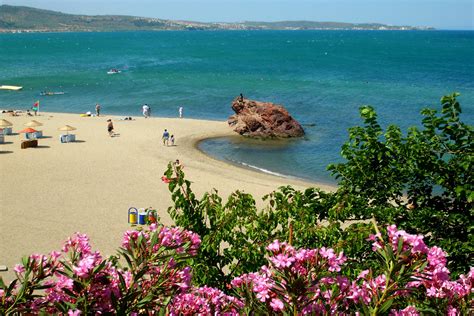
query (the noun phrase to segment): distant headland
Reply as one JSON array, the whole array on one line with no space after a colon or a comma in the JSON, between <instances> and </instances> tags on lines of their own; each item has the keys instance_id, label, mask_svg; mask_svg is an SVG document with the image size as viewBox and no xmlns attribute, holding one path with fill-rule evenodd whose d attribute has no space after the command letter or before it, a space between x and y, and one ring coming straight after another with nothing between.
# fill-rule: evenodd
<instances>
[{"instance_id":1,"label":"distant headland","mask_svg":"<svg viewBox=\"0 0 474 316\"><path fill-rule=\"evenodd\" d=\"M433 30L429 27L395 26L376 23L364 23L360 24L336 22L292 21L268 22L217 22L209 23L189 21L180 21L141 17L116 15L76 15L22 6L0 5L0 33L41 32L96 32L119 31L150 31L173 30Z\"/></svg>"}]
</instances>

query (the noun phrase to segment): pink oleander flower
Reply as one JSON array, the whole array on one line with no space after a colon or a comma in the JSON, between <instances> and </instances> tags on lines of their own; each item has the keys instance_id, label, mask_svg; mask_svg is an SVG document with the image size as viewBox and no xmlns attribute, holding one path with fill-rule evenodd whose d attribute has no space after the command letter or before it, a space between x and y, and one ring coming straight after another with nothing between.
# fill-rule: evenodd
<instances>
[{"instance_id":1,"label":"pink oleander flower","mask_svg":"<svg viewBox=\"0 0 474 316\"><path fill-rule=\"evenodd\" d=\"M346 261L346 257L344 256L343 252L340 252L336 257L334 250L330 248L328 250L324 247L322 247L319 251L320 255L328 260L329 268L328 270L332 272L336 271L337 272L341 270L340 265L344 263Z\"/></svg>"},{"instance_id":2,"label":"pink oleander flower","mask_svg":"<svg viewBox=\"0 0 474 316\"><path fill-rule=\"evenodd\" d=\"M268 245L266 249L273 252L278 252L280 249L281 245L279 241L277 240L273 241L270 245Z\"/></svg>"},{"instance_id":3,"label":"pink oleander flower","mask_svg":"<svg viewBox=\"0 0 474 316\"><path fill-rule=\"evenodd\" d=\"M383 247L381 243L382 237L380 233L376 233L378 234L371 234L367 240L370 241L374 241L372 244L372 249L374 252L380 249L383 249Z\"/></svg>"},{"instance_id":4,"label":"pink oleander flower","mask_svg":"<svg viewBox=\"0 0 474 316\"><path fill-rule=\"evenodd\" d=\"M405 309L397 311L392 309L390 315L393 316L418 316L420 315L416 308L412 306L409 306L405 308Z\"/></svg>"},{"instance_id":5,"label":"pink oleander flower","mask_svg":"<svg viewBox=\"0 0 474 316\"><path fill-rule=\"evenodd\" d=\"M256 294L257 299L258 299L262 302L263 302L267 301L270 297L270 291L273 285L273 283L268 277L262 276L257 276L253 281L253 290Z\"/></svg>"},{"instance_id":6,"label":"pink oleander flower","mask_svg":"<svg viewBox=\"0 0 474 316\"><path fill-rule=\"evenodd\" d=\"M447 311L447 316L456 316L460 315L460 313L457 309L452 306L448 306Z\"/></svg>"},{"instance_id":7,"label":"pink oleander flower","mask_svg":"<svg viewBox=\"0 0 474 316\"><path fill-rule=\"evenodd\" d=\"M53 251L50 253L50 257L52 261L55 261L62 255L61 252L57 251Z\"/></svg>"},{"instance_id":8,"label":"pink oleander flower","mask_svg":"<svg viewBox=\"0 0 474 316\"><path fill-rule=\"evenodd\" d=\"M70 238L65 242L62 250L65 254L66 253L71 250L75 251L81 254L82 255L86 255L90 254L91 250L91 246L90 245L88 236L84 234L81 234L77 232Z\"/></svg>"},{"instance_id":9,"label":"pink oleander flower","mask_svg":"<svg viewBox=\"0 0 474 316\"><path fill-rule=\"evenodd\" d=\"M135 230L133 231L126 231L123 236L122 241L122 247L127 248L131 247L130 246L130 241L133 240L137 240L140 235L144 235L140 232Z\"/></svg>"},{"instance_id":10,"label":"pink oleander flower","mask_svg":"<svg viewBox=\"0 0 474 316\"><path fill-rule=\"evenodd\" d=\"M284 308L284 304L280 299L274 298L273 298L270 304L270 305L274 311L282 311Z\"/></svg>"},{"instance_id":11,"label":"pink oleander flower","mask_svg":"<svg viewBox=\"0 0 474 316\"><path fill-rule=\"evenodd\" d=\"M164 175L164 176L161 177L162 182L167 183L169 183L173 180L171 179Z\"/></svg>"},{"instance_id":12,"label":"pink oleander flower","mask_svg":"<svg viewBox=\"0 0 474 316\"><path fill-rule=\"evenodd\" d=\"M80 277L87 277L93 268L96 260L96 257L93 255L89 255L80 260L76 267L73 268L73 271Z\"/></svg>"},{"instance_id":13,"label":"pink oleander flower","mask_svg":"<svg viewBox=\"0 0 474 316\"><path fill-rule=\"evenodd\" d=\"M169 316L188 315L211 315L211 310L205 299L190 293L180 294L174 297L173 301L169 309L170 311Z\"/></svg>"},{"instance_id":14,"label":"pink oleander flower","mask_svg":"<svg viewBox=\"0 0 474 316\"><path fill-rule=\"evenodd\" d=\"M357 278L358 279L363 279L371 272L368 270L364 270L362 271L361 271Z\"/></svg>"},{"instance_id":15,"label":"pink oleander flower","mask_svg":"<svg viewBox=\"0 0 474 316\"><path fill-rule=\"evenodd\" d=\"M445 252L440 248L436 246L429 248L427 255L427 258L429 265L434 267L438 266L442 266L446 265L447 261L446 256L446 252Z\"/></svg>"},{"instance_id":16,"label":"pink oleander flower","mask_svg":"<svg viewBox=\"0 0 474 316\"><path fill-rule=\"evenodd\" d=\"M192 276L191 275L191 267L185 267L184 269L179 272L178 273L179 277L181 280L181 282L175 284L178 285L182 290L186 290L190 288Z\"/></svg>"},{"instance_id":17,"label":"pink oleander flower","mask_svg":"<svg viewBox=\"0 0 474 316\"><path fill-rule=\"evenodd\" d=\"M271 262L278 268L283 268L290 267L295 260L296 259L285 254L278 254L277 256L271 257L270 258Z\"/></svg>"},{"instance_id":18,"label":"pink oleander flower","mask_svg":"<svg viewBox=\"0 0 474 316\"><path fill-rule=\"evenodd\" d=\"M16 264L14 267L14 271L18 274L20 274L26 271L25 267L21 264Z\"/></svg>"},{"instance_id":19,"label":"pink oleander flower","mask_svg":"<svg viewBox=\"0 0 474 316\"><path fill-rule=\"evenodd\" d=\"M74 284L73 280L63 275L59 275L59 276L57 279L55 286L57 289L61 289L65 288L70 290L73 288L73 284Z\"/></svg>"},{"instance_id":20,"label":"pink oleander flower","mask_svg":"<svg viewBox=\"0 0 474 316\"><path fill-rule=\"evenodd\" d=\"M81 315L81 311L79 310L69 310L68 312L68 316L79 316Z\"/></svg>"}]
</instances>

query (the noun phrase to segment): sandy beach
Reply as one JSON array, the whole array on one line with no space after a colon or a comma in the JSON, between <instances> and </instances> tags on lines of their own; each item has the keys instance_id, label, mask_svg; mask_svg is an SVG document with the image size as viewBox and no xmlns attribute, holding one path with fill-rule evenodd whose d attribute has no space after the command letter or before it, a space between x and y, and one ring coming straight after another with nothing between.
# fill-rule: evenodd
<instances>
[{"instance_id":1,"label":"sandy beach","mask_svg":"<svg viewBox=\"0 0 474 316\"><path fill-rule=\"evenodd\" d=\"M45 124L37 129L43 131L44 138L40 139L38 148L19 149L23 134L5 136L6 144L0 144L0 206L0 265L6 265L10 271L0 273L7 280L13 276L12 268L23 256L35 253L48 253L61 247L63 241L75 232L88 233L94 248L105 255L112 255L120 244L122 233L131 227L127 222L127 211L129 207L151 207L157 208L164 224L173 224L166 211L171 204L169 191L161 179L168 163L178 158L182 162L187 178L193 182L193 189L198 195L215 188L225 197L237 189L254 194L257 199L283 185L289 184L302 189L316 184L259 173L219 161L207 156L196 148L196 143L205 138L224 136L234 134L225 122L185 119L135 117L134 121L123 121L114 116L81 117L77 114L43 113L36 117L24 116L12 117L2 113L0 117L12 122L14 133L24 128L23 124L33 119ZM74 126L77 142L71 143L60 143L58 128L66 124ZM162 146L161 135L166 127L176 138L176 146ZM114 122L116 137L109 137L106 126L110 117ZM316 185L328 191L332 188L322 185Z\"/></svg>"}]
</instances>

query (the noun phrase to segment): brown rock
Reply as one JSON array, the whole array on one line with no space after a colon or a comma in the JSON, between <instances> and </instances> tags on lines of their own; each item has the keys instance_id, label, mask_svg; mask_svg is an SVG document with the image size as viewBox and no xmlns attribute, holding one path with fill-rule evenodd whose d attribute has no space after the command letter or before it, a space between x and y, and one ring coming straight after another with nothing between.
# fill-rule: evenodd
<instances>
[{"instance_id":1,"label":"brown rock","mask_svg":"<svg viewBox=\"0 0 474 316\"><path fill-rule=\"evenodd\" d=\"M272 138L276 137L281 138L296 137L300 137L304 135L304 131L300 124L294 119L283 106L274 104L269 102L261 102L238 97L232 101L232 108L236 114L233 115L228 118L228 123L238 134L245 136L261 138Z\"/></svg>"}]
</instances>

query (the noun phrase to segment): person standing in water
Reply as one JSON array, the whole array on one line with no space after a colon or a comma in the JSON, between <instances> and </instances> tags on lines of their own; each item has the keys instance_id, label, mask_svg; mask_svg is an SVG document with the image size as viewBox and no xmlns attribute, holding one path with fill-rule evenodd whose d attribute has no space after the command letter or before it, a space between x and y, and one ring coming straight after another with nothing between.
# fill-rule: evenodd
<instances>
[{"instance_id":1,"label":"person standing in water","mask_svg":"<svg viewBox=\"0 0 474 316\"><path fill-rule=\"evenodd\" d=\"M179 108L179 118L183 118L183 108L181 105Z\"/></svg>"},{"instance_id":2,"label":"person standing in water","mask_svg":"<svg viewBox=\"0 0 474 316\"><path fill-rule=\"evenodd\" d=\"M144 104L142 108L143 114L144 117L147 118L149 117L149 113L150 107L146 104Z\"/></svg>"},{"instance_id":3,"label":"person standing in water","mask_svg":"<svg viewBox=\"0 0 474 316\"><path fill-rule=\"evenodd\" d=\"M100 116L100 112L101 108L100 104L97 103L95 107L97 117L98 116Z\"/></svg>"}]
</instances>

